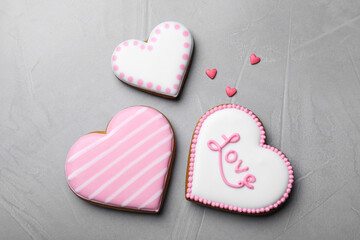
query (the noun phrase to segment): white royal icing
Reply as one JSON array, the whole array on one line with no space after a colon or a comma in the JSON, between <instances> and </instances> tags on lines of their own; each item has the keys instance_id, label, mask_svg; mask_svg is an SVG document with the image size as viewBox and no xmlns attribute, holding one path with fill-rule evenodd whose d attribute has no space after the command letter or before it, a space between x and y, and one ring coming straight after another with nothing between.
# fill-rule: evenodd
<instances>
[{"instance_id":1,"label":"white royal icing","mask_svg":"<svg viewBox=\"0 0 360 240\"><path fill-rule=\"evenodd\" d=\"M275 203L282 197L288 187L289 177L289 171L287 166L282 157L273 151L260 146L260 129L250 115L237 109L232 108L217 111L208 116L204 122L199 132L196 147L191 194L200 198L241 208L256 209L263 208ZM215 141L220 144L225 142L223 135L228 138L234 134L239 134L240 138L238 141L230 142L222 149L222 160L224 176L228 182L237 185L248 174L252 175L257 179L249 184L253 186L253 189L246 186L238 188L229 186L223 180L219 168L219 152L210 149L208 145L210 140ZM235 150L238 156L242 160L241 167L243 169L247 167L246 171L239 173L234 172L237 162L231 163L225 161L225 155L231 150ZM234 159L234 153L227 156L231 159Z\"/></svg>"},{"instance_id":2,"label":"white royal icing","mask_svg":"<svg viewBox=\"0 0 360 240\"><path fill-rule=\"evenodd\" d=\"M155 27L152 31L146 43L145 41L131 39L123 42L116 47L112 56L112 68L114 73L119 79L128 84L146 91L154 92L154 93L171 97L177 97L182 87L186 72L189 65L193 49L193 37L187 28L180 23L172 22L164 22Z\"/></svg>"}]
</instances>

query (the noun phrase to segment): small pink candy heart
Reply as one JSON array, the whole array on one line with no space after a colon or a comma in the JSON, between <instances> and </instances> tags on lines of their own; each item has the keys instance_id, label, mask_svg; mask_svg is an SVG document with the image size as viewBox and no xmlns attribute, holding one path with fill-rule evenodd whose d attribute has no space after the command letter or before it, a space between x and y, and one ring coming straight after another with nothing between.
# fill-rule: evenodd
<instances>
[{"instance_id":1,"label":"small pink candy heart","mask_svg":"<svg viewBox=\"0 0 360 240\"><path fill-rule=\"evenodd\" d=\"M254 54L251 54L250 59L250 63L253 65L259 63L261 59Z\"/></svg>"},{"instance_id":2,"label":"small pink candy heart","mask_svg":"<svg viewBox=\"0 0 360 240\"><path fill-rule=\"evenodd\" d=\"M217 72L217 69L211 69L213 70L207 69L206 71L206 75L207 74L209 78L214 79L215 76Z\"/></svg>"},{"instance_id":3,"label":"small pink candy heart","mask_svg":"<svg viewBox=\"0 0 360 240\"><path fill-rule=\"evenodd\" d=\"M228 96L231 97L237 92L237 89L235 88L230 88L228 85L225 89Z\"/></svg>"}]
</instances>

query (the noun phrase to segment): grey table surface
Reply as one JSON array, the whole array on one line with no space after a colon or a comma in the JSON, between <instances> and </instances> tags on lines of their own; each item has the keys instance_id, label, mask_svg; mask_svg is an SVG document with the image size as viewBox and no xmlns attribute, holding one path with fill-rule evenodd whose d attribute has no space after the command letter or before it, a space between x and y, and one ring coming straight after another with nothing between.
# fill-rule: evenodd
<instances>
[{"instance_id":1,"label":"grey table surface","mask_svg":"<svg viewBox=\"0 0 360 240\"><path fill-rule=\"evenodd\" d=\"M177 1L155 0L102 1L46 0L24 1L0 0L0 107L0 239L289 239L360 239L360 93L360 2L356 0L297 0ZM185 200L184 187L188 149L195 124L205 111L217 105L229 102L248 107L260 117L267 131L267 142L286 153L294 168L295 182L291 196L284 207L271 216L252 217L228 213L203 207ZM64 165L69 148L81 136L94 130L103 130L110 119L120 110L133 105L148 105L162 111L173 124L177 142L176 156L169 188L161 213L157 215L139 214L106 209L89 204L77 198L69 189L65 180ZM110 58L114 47L122 41L131 38L146 39L152 28L159 23L168 20L180 21L192 31L196 44L193 61L184 89L177 100L169 100L136 90L118 81L111 71ZM211 81L203 72L208 68L218 68L218 75ZM238 88L238 93L230 99L223 90L227 85ZM250 65L248 57L254 52L263 59L260 64Z\"/></svg>"}]
</instances>

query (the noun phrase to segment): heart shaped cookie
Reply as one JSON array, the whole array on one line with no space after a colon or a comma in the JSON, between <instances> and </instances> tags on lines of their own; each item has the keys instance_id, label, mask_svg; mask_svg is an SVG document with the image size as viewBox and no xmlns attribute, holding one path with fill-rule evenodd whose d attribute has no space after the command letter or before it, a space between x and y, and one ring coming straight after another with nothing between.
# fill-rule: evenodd
<instances>
[{"instance_id":1,"label":"heart shaped cookie","mask_svg":"<svg viewBox=\"0 0 360 240\"><path fill-rule=\"evenodd\" d=\"M153 108L141 106L136 106L122 110L112 118L105 132L94 132L81 137L71 148L66 159L65 170L67 181L71 189L78 197L95 204L118 209L151 212L158 212L163 200L170 174L174 152L175 143L173 129L165 116Z\"/></svg>"},{"instance_id":2,"label":"heart shaped cookie","mask_svg":"<svg viewBox=\"0 0 360 240\"><path fill-rule=\"evenodd\" d=\"M252 112L245 108L234 104L229 104L216 107L210 110L199 120L194 133L190 150L186 182L186 199L193 201L215 208L247 214L263 214L274 210L286 200L292 188L293 178L292 166L284 154L277 149L265 144L265 131L259 119Z\"/></svg>"},{"instance_id":3,"label":"heart shaped cookie","mask_svg":"<svg viewBox=\"0 0 360 240\"><path fill-rule=\"evenodd\" d=\"M186 27L179 23L173 22L164 22L155 27L152 31L147 41L135 40L131 39L120 43L115 49L112 56L112 68L115 75L123 82L141 90L158 95L170 98L175 98L179 95L189 68L192 56L194 43L192 35Z\"/></svg>"}]
</instances>

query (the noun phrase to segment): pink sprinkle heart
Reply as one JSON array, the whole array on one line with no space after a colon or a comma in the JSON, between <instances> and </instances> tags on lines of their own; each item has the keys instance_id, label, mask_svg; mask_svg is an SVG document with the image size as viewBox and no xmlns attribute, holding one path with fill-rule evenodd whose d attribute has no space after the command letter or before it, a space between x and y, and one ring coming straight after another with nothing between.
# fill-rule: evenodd
<instances>
[{"instance_id":1,"label":"pink sprinkle heart","mask_svg":"<svg viewBox=\"0 0 360 240\"><path fill-rule=\"evenodd\" d=\"M214 79L215 76L217 72L217 69L211 69L213 70L207 69L206 71L206 75L207 74L209 78Z\"/></svg>"},{"instance_id":2,"label":"pink sprinkle heart","mask_svg":"<svg viewBox=\"0 0 360 240\"><path fill-rule=\"evenodd\" d=\"M232 88L228 86L225 88L225 89L228 96L231 97L237 92L237 89L236 88Z\"/></svg>"},{"instance_id":3,"label":"pink sprinkle heart","mask_svg":"<svg viewBox=\"0 0 360 240\"><path fill-rule=\"evenodd\" d=\"M250 63L253 65L259 63L261 59L254 54L251 54L250 59Z\"/></svg>"}]
</instances>

